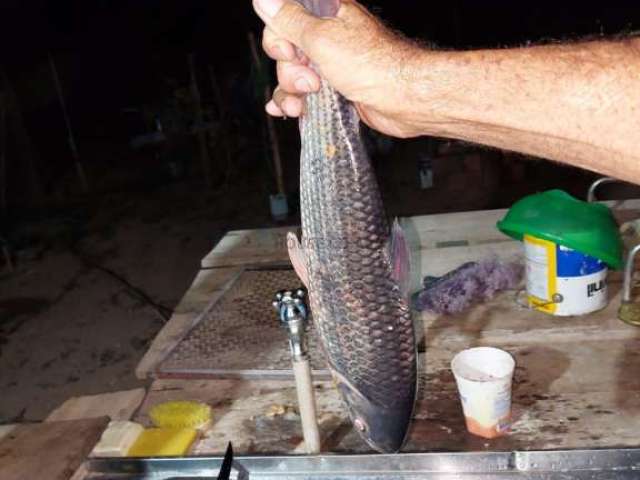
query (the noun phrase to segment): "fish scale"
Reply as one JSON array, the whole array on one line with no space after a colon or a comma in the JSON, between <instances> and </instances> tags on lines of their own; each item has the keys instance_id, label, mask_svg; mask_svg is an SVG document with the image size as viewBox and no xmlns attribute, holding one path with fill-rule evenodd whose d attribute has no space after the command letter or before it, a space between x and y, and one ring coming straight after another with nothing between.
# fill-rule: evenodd
<instances>
[{"instance_id":1,"label":"fish scale","mask_svg":"<svg viewBox=\"0 0 640 480\"><path fill-rule=\"evenodd\" d=\"M360 120L354 106L322 79L319 93L307 95L305 112L300 121L301 141L301 193L302 249L310 306L328 364L354 424L364 439L374 448L383 452L397 452L405 439L412 413L416 390L416 346L413 325L406 297L393 274L394 268L390 245L390 230L376 178L360 135ZM340 4L335 0L298 0L314 13L326 15Z\"/></svg>"}]
</instances>

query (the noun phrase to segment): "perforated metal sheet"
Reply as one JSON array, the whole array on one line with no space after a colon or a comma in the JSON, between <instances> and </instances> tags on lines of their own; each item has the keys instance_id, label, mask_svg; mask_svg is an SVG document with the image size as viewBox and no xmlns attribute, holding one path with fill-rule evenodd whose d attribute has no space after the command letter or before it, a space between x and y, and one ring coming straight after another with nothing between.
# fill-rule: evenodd
<instances>
[{"instance_id":1,"label":"perforated metal sheet","mask_svg":"<svg viewBox=\"0 0 640 480\"><path fill-rule=\"evenodd\" d=\"M161 363L157 373L175 376L281 378L293 378L287 331L280 324L272 304L276 291L297 288L302 284L294 271L289 269L261 269L243 271L222 297L202 313L198 323ZM329 378L323 355L310 317L308 331L310 360L315 378Z\"/></svg>"}]
</instances>

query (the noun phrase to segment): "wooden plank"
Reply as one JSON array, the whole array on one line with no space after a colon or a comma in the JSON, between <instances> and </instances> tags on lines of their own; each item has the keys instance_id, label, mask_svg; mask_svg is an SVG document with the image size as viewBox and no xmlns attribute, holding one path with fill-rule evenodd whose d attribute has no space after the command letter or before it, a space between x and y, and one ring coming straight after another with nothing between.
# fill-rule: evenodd
<instances>
[{"instance_id":1,"label":"wooden plank","mask_svg":"<svg viewBox=\"0 0 640 480\"><path fill-rule=\"evenodd\" d=\"M283 228L260 230L249 230L229 232L203 261L203 266L210 268L199 273L176 309L173 315L155 339L136 369L137 378L147 378L159 363L197 322L198 316L212 300L218 298L227 282L240 272L240 266L215 268L215 264L242 265L258 263L287 262L286 243L286 233L297 227L283 227ZM475 247L453 247L447 249L446 254L418 252L414 253L414 263L421 266L414 270L412 285L414 290L418 289L424 276L428 274L439 275L467 261L476 259L480 256L498 256L507 257L518 251L518 242L510 242L509 247L498 248L490 245Z\"/></svg>"},{"instance_id":2,"label":"wooden plank","mask_svg":"<svg viewBox=\"0 0 640 480\"><path fill-rule=\"evenodd\" d=\"M621 302L621 272L610 273L609 284L610 304L604 309L584 316L558 317L545 314L522 306L525 294L512 291L504 292L489 301L477 304L458 314L452 315L436 315L428 312L417 314L422 322L426 348L444 343L477 342L486 344L509 342L523 344L534 342L562 343L590 341L597 337L600 341L634 339L640 334L637 328L628 325L617 319L617 312Z\"/></svg>"},{"instance_id":3,"label":"wooden plank","mask_svg":"<svg viewBox=\"0 0 640 480\"><path fill-rule=\"evenodd\" d=\"M47 417L46 422L82 419L102 417L108 417L112 420L129 420L133 415L144 399L146 392L144 388L140 388L132 390L108 393L90 396L73 397L67 400Z\"/></svg>"},{"instance_id":4,"label":"wooden plank","mask_svg":"<svg viewBox=\"0 0 640 480\"><path fill-rule=\"evenodd\" d=\"M626 374L640 367L640 354L635 354L640 348L640 339L622 340L573 342L564 344L540 343L519 344L506 341L490 345L499 347L511 353L516 360L516 392L544 395L557 394L582 394L589 395L595 392L616 392L620 397L640 393L640 376ZM428 349L425 355L420 354L421 376L421 396L427 395L431 391L455 391L456 387L450 369L450 361L460 351L473 346L483 346L484 343L470 343L450 344Z\"/></svg>"},{"instance_id":5,"label":"wooden plank","mask_svg":"<svg viewBox=\"0 0 640 480\"><path fill-rule=\"evenodd\" d=\"M606 205L613 210L615 215L618 211L631 210L640 210L640 199L626 199L624 200L614 200L608 201L598 202Z\"/></svg>"},{"instance_id":6,"label":"wooden plank","mask_svg":"<svg viewBox=\"0 0 640 480\"><path fill-rule=\"evenodd\" d=\"M213 268L217 265L248 265L278 263L288 263L285 235L291 229L269 229L256 231L230 232L202 262L204 267ZM412 254L413 276L411 284L414 290L420 286L425 275L441 275L469 261L493 257L505 259L517 258L522 248L520 242L513 241L501 234L503 238L497 243L490 243L473 245L442 247L435 249L413 249ZM189 289L185 302L190 307L193 299L200 295ZM184 311L185 307L182 301L176 311ZM224 270L234 271L232 267Z\"/></svg>"},{"instance_id":7,"label":"wooden plank","mask_svg":"<svg viewBox=\"0 0 640 480\"><path fill-rule=\"evenodd\" d=\"M640 377L632 373L640 370L640 334L632 338L605 341L596 334L588 341L551 342L534 334L525 345L506 331L497 345L514 354L517 364L514 386L514 409L516 417L512 433L508 438L491 441L476 438L466 433L454 380L448 365L457 352L467 347L485 344L472 336L456 342L445 342L439 336L421 357L420 387L413 428L406 450L411 451L499 449L544 448L593 448L636 445L640 419ZM294 381L200 380L155 380L139 413L137 421L148 422L146 414L154 404L170 400L187 399L203 401L213 406L213 426L195 447L196 454L222 453L228 440L233 440L237 451L243 453L284 453L298 451L301 439ZM327 451L354 452L369 450L352 430L336 390L331 382L316 382L316 396L322 433ZM285 414L274 415L279 410Z\"/></svg>"},{"instance_id":8,"label":"wooden plank","mask_svg":"<svg viewBox=\"0 0 640 480\"><path fill-rule=\"evenodd\" d=\"M410 217L401 219L401 224L409 240L410 245L416 249L424 249L437 248L449 244L465 244L469 245L494 241L499 242L508 238L496 228L496 222L503 218L507 210L501 209L497 210L478 211L442 214Z\"/></svg>"},{"instance_id":9,"label":"wooden plank","mask_svg":"<svg viewBox=\"0 0 640 480\"><path fill-rule=\"evenodd\" d=\"M142 379L152 377L156 367L185 335L197 323L198 313L192 313L178 314L174 313L158 334L154 339L151 345L137 366L135 373L137 378Z\"/></svg>"},{"instance_id":10,"label":"wooden plank","mask_svg":"<svg viewBox=\"0 0 640 480\"><path fill-rule=\"evenodd\" d=\"M495 221L504 215L505 210L493 210L409 218L414 226L413 245L422 247L412 252L412 268L411 291L420 290L423 278L428 275L442 275L466 262L490 258L497 258L505 260L522 260L522 246L520 242L511 241L498 232L503 239L496 243ZM226 267L200 273L176 310L175 314L156 339L138 367L137 374L140 378L146 378L158 362L193 325L197 318L194 312L201 312L211 299L215 297L224 282L238 272L240 267ZM238 231L229 233L203 261L203 265L269 263L276 261L287 262L285 238L287 232L296 228L285 227L276 229ZM619 221L626 221L640 215L639 211L631 209L640 206L640 200L607 202L615 211ZM450 238L461 239L464 233L469 244L457 246L454 241L445 244L442 232L451 232ZM428 247L438 245L438 249Z\"/></svg>"},{"instance_id":11,"label":"wooden plank","mask_svg":"<svg viewBox=\"0 0 640 480\"><path fill-rule=\"evenodd\" d=\"M509 239L496 228L497 221L503 218L508 210L501 209L419 216L400 219L414 250L440 248L450 246L469 246L493 243L508 242ZM230 231L202 261L202 268L209 268L223 266L235 266L289 261L286 247L286 234L290 231L299 232L299 225L268 229ZM640 199L602 202L610 207L618 221L622 223L632 218L640 218Z\"/></svg>"},{"instance_id":12,"label":"wooden plank","mask_svg":"<svg viewBox=\"0 0 640 480\"><path fill-rule=\"evenodd\" d=\"M242 267L233 267L229 268L219 268L200 270L189 288L173 312L179 314L192 313L200 313L218 296L221 291L225 291L227 284L239 275L242 270Z\"/></svg>"},{"instance_id":13,"label":"wooden plank","mask_svg":"<svg viewBox=\"0 0 640 480\"><path fill-rule=\"evenodd\" d=\"M489 440L469 435L464 426L464 420L457 400L451 396L434 394L424 405L425 416L414 421L408 441L403 451L424 451L426 445L429 450L452 451L496 451L599 448L633 448L637 446L638 412L640 408L640 396L636 394L630 395L626 405L627 410L622 412L614 406L619 400L616 392L588 392L590 393L534 394L525 393L515 398L515 417L510 434L501 438Z\"/></svg>"},{"instance_id":14,"label":"wooden plank","mask_svg":"<svg viewBox=\"0 0 640 480\"><path fill-rule=\"evenodd\" d=\"M521 243L510 240L503 235L500 243L492 243L462 246L443 247L435 249L424 249L412 250L412 256L413 276L411 284L414 291L421 285L423 277L427 275L441 275L469 261L493 257L505 259L517 258L521 252L522 248ZM216 264L233 265L250 265L276 263L288 263L288 255L284 241L283 232L272 231L281 229L270 229L265 235L260 237L264 243L260 246L250 248L241 243L242 248L234 250L231 242L218 245L211 254L204 258L202 264L214 269ZM180 304L177 309L178 312L184 311L186 306L191 307L193 299L200 295L190 289L185 300L186 305ZM266 245L268 238L277 239L280 235L281 239L270 247ZM249 233L255 233L259 231L245 231L250 243L253 236ZM221 243L228 237L236 239L235 232L230 232ZM234 270L232 266L224 270Z\"/></svg>"},{"instance_id":15,"label":"wooden plank","mask_svg":"<svg viewBox=\"0 0 640 480\"><path fill-rule=\"evenodd\" d=\"M200 313L204 311L207 305L216 301L224 293L226 288L242 270L241 268L222 268L200 271L187 293L183 298L171 317L156 337L136 368L136 376L141 379L151 377L157 366L184 336L197 324Z\"/></svg>"},{"instance_id":16,"label":"wooden plank","mask_svg":"<svg viewBox=\"0 0 640 480\"><path fill-rule=\"evenodd\" d=\"M401 223L412 247L416 249L428 249L444 247L448 245L477 245L487 243L507 241L508 237L498 230L495 224L507 214L507 209L475 211L409 217L401 219ZM630 200L600 202L611 208L614 215L620 224L640 216L640 198Z\"/></svg>"},{"instance_id":17,"label":"wooden plank","mask_svg":"<svg viewBox=\"0 0 640 480\"><path fill-rule=\"evenodd\" d=\"M412 251L412 266L419 275L420 283L422 278L427 275L440 276L458 267L467 262L495 258L507 261L511 260L518 261L522 261L522 243L517 241L507 241L505 242L468 246L457 246L445 248L431 249L421 249L416 251ZM419 269L415 269L416 265Z\"/></svg>"},{"instance_id":18,"label":"wooden plank","mask_svg":"<svg viewBox=\"0 0 640 480\"><path fill-rule=\"evenodd\" d=\"M506 438L491 441L473 437L466 432L454 380L449 368L450 359L460 350L476 344L473 339L457 344L442 344L439 340L427 350L426 356L421 356L422 374L412 430L405 451L472 451L480 449L597 448L635 446L640 425L640 377L631 373L640 369L640 336L633 339L603 341L595 336L588 342L548 343L543 337L539 343L520 344L517 340L509 344L509 336L505 334L501 346L513 354L517 362L514 390L515 420L512 433ZM213 407L213 424L193 450L198 454L221 454L230 439L239 453L284 453L298 451L301 441L300 420L296 413L296 393L293 381L199 380L155 380L136 420L147 422L146 413L156 403L178 399L189 399L207 402ZM316 382L316 396L325 452L361 452L369 450L350 426L336 390L331 382Z\"/></svg>"},{"instance_id":19,"label":"wooden plank","mask_svg":"<svg viewBox=\"0 0 640 480\"><path fill-rule=\"evenodd\" d=\"M293 450L301 441L302 435L298 416L295 412L297 399L294 381L266 380L253 381L239 380L163 380L154 381L144 402L134 421L149 425L148 411L156 404L173 400L193 400L208 403L212 408L212 424L192 450L192 454L207 454L224 452L228 442L233 441L234 451L240 453L253 453L268 450L275 452L287 452ZM316 400L322 423L329 418L338 418L342 411L339 397L333 388L331 382L316 382ZM289 414L280 415L276 413L281 408L288 410Z\"/></svg>"},{"instance_id":20,"label":"wooden plank","mask_svg":"<svg viewBox=\"0 0 640 480\"><path fill-rule=\"evenodd\" d=\"M0 440L5 437L12 431L17 427L17 424L9 424L7 425L0 425Z\"/></svg>"},{"instance_id":21,"label":"wooden plank","mask_svg":"<svg viewBox=\"0 0 640 480\"><path fill-rule=\"evenodd\" d=\"M73 475L97 442L108 421L107 417L100 418L44 423L28 425L20 425L6 437L0 441L0 479L5 480L45 479L52 480L67 480Z\"/></svg>"},{"instance_id":22,"label":"wooden plank","mask_svg":"<svg viewBox=\"0 0 640 480\"><path fill-rule=\"evenodd\" d=\"M202 268L208 268L250 265L254 264L285 263L289 261L286 245L286 234L290 231L296 231L298 227L285 227L273 229L234 231L228 233L202 261ZM495 221L487 227L486 218L495 216L494 212L479 212L479 216L483 219L481 228L470 228L468 233L462 234L463 229L450 235L441 230L430 229L431 219L426 227L416 225L411 218L403 221L412 249L417 250L452 247L460 246L462 252L468 251L470 245L480 245L484 243L514 243L495 228ZM434 217L448 217L452 215L459 215L466 219L474 218L475 213L438 215ZM468 242L472 232L477 232L474 242ZM456 251L447 249L447 255L457 255ZM457 242L466 243L465 245L457 245Z\"/></svg>"},{"instance_id":23,"label":"wooden plank","mask_svg":"<svg viewBox=\"0 0 640 480\"><path fill-rule=\"evenodd\" d=\"M204 257L201 264L203 268L223 267L280 262L288 262L288 255L286 245L286 236L289 231L296 232L300 230L298 226L264 229L231 231L225 235L211 252Z\"/></svg>"},{"instance_id":24,"label":"wooden plank","mask_svg":"<svg viewBox=\"0 0 640 480\"><path fill-rule=\"evenodd\" d=\"M83 480L87 478L89 478L90 472L89 468L88 467L84 462L76 471L70 479L71 480Z\"/></svg>"},{"instance_id":25,"label":"wooden plank","mask_svg":"<svg viewBox=\"0 0 640 480\"><path fill-rule=\"evenodd\" d=\"M492 243L462 246L455 246L427 249L411 249L411 276L409 284L409 292L418 292L422 288L424 276L441 276L467 262L488 259L499 259L505 261L511 261L522 262L522 253L523 247L521 242L510 240Z\"/></svg>"},{"instance_id":26,"label":"wooden plank","mask_svg":"<svg viewBox=\"0 0 640 480\"><path fill-rule=\"evenodd\" d=\"M640 418L640 377L626 374L638 370L640 343L638 331L618 321L616 315L620 299L620 275L613 273L610 279L611 302L605 310L583 317L559 318L532 311L514 304L514 292L506 292L490 301L453 316L422 315L425 332L426 361L423 378L424 384L407 450L459 450L533 448L576 448L636 445ZM144 422L149 408L157 402L178 399L202 400L214 407L214 424L195 449L198 454L222 453L228 440L232 440L240 453L280 453L294 451L300 447L301 434L295 412L295 390L292 382L232 380L155 380L137 419ZM498 345L513 352L518 360L516 407L519 411L512 435L493 441L478 439L466 433L448 363L457 351L475 345ZM521 243L507 240L494 226L506 211L498 210L418 217L406 221L414 254L415 288L424 275L440 275L468 261L494 257L504 259L521 258ZM286 262L286 233L296 227L285 227L280 229L231 231L201 263L206 268L219 267L230 275L244 265ZM148 364L153 364L192 326L195 315L219 290L224 276L213 269L201 272L176 311L184 317L171 320ZM368 451L348 424L337 394L330 383L318 383L316 390L325 447L333 451ZM620 223L640 216L640 199L608 203ZM287 406L285 415L269 415L274 407ZM621 406L624 414L619 418L610 418ZM149 367L139 368L139 372L150 372Z\"/></svg>"}]
</instances>

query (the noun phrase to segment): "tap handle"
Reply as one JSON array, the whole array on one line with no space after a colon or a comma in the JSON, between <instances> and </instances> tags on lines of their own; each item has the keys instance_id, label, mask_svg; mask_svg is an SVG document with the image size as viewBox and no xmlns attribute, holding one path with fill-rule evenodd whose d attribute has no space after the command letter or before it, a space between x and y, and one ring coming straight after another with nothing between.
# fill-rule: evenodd
<instances>
[{"instance_id":1,"label":"tap handle","mask_svg":"<svg viewBox=\"0 0 640 480\"><path fill-rule=\"evenodd\" d=\"M306 303L306 291L301 288L294 290L283 290L276 293L275 298L273 302L273 306L278 313L281 323L286 324L292 320L301 320L305 323L308 317L308 309Z\"/></svg>"}]
</instances>

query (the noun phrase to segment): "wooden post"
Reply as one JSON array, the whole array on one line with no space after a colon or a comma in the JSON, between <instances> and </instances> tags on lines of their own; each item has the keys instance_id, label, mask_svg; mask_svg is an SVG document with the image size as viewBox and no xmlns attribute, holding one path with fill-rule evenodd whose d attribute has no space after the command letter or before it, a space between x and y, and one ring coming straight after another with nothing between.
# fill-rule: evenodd
<instances>
[{"instance_id":1,"label":"wooden post","mask_svg":"<svg viewBox=\"0 0 640 480\"><path fill-rule=\"evenodd\" d=\"M6 215L7 211L7 200L6 196L7 178L6 151L6 142L7 138L6 131L6 99L3 94L0 98L0 207L3 215Z\"/></svg>"},{"instance_id":2,"label":"wooden post","mask_svg":"<svg viewBox=\"0 0 640 480\"><path fill-rule=\"evenodd\" d=\"M67 137L69 146L83 193L89 193L89 187L85 171L80 159L68 112L56 66L52 56L49 52L48 57L56 90L62 111L67 131Z\"/></svg>"},{"instance_id":3,"label":"wooden post","mask_svg":"<svg viewBox=\"0 0 640 480\"><path fill-rule=\"evenodd\" d=\"M6 141L7 137L6 132L6 98L4 94L0 94L0 205L2 217L7 215L7 202L6 195L7 177L6 154ZM9 271L13 273L14 267L12 261L11 254L8 247L1 237L0 238L1 249L6 264Z\"/></svg>"},{"instance_id":4,"label":"wooden post","mask_svg":"<svg viewBox=\"0 0 640 480\"><path fill-rule=\"evenodd\" d=\"M4 90L6 113L7 128L11 133L11 137L15 140L17 152L21 154L26 161L27 165L29 180L31 184L30 192L37 205L42 204L44 195L38 168L38 155L30 136L27 130L19 100L5 71L0 68L0 87Z\"/></svg>"},{"instance_id":5,"label":"wooden post","mask_svg":"<svg viewBox=\"0 0 640 480\"><path fill-rule=\"evenodd\" d=\"M217 104L218 114L219 119L222 120L225 115L225 109L220 89L212 65L208 65L208 70L209 78L214 96Z\"/></svg>"},{"instance_id":6,"label":"wooden post","mask_svg":"<svg viewBox=\"0 0 640 480\"><path fill-rule=\"evenodd\" d=\"M212 65L208 65L208 70L209 78L217 107L219 126L218 124L217 134L224 146L226 162L226 166L223 180L223 184L226 185L230 178L232 167L233 169L231 142L226 130L228 109L223 99L218 83L216 79L215 72Z\"/></svg>"},{"instance_id":7,"label":"wooden post","mask_svg":"<svg viewBox=\"0 0 640 480\"><path fill-rule=\"evenodd\" d=\"M208 189L212 187L212 182L211 163L206 143L206 133L203 127L204 119L200 92L197 81L195 65L195 55L192 53L188 55L188 59L191 81L191 91L195 106L195 111L197 130L196 134L198 142L203 171Z\"/></svg>"},{"instance_id":8,"label":"wooden post","mask_svg":"<svg viewBox=\"0 0 640 480\"><path fill-rule=\"evenodd\" d=\"M268 130L273 156L278 193L285 195L285 190L281 154L275 124L273 117L265 112ZM255 35L251 31L249 34L249 42L255 66L259 73L262 73L262 63L258 51ZM272 93L271 88L267 85L264 92L264 97L265 103L271 100Z\"/></svg>"}]
</instances>

